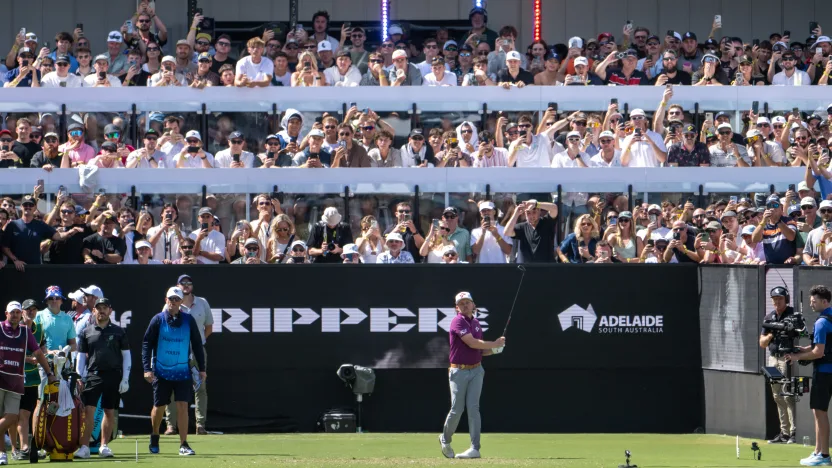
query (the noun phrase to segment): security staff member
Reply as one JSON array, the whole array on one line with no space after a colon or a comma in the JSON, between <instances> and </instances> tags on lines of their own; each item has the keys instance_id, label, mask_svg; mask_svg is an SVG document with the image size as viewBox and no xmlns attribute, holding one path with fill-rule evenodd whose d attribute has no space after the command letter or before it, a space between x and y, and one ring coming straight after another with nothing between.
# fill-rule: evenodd
<instances>
[{"instance_id":1,"label":"security staff member","mask_svg":"<svg viewBox=\"0 0 832 468\"><path fill-rule=\"evenodd\" d=\"M774 399L777 406L780 423L780 433L768 442L769 444L782 443L792 444L796 442L796 427L794 422L795 404L795 397L785 397L781 395L783 384L771 382L771 387ZM794 313L793 307L789 306L789 293L785 287L779 286L769 291L774 310L765 316L765 321L774 322L780 322ZM774 341L774 335L771 330L763 328L759 340L760 348L769 348L768 366L775 367L785 376L788 364L783 356L777 353L778 343Z\"/></svg>"},{"instance_id":2,"label":"security staff member","mask_svg":"<svg viewBox=\"0 0 832 468\"><path fill-rule=\"evenodd\" d=\"M102 297L95 302L94 321L89 323L78 336L79 352L76 368L77 372L84 380L82 398L85 408L87 421L92 421L100 398L104 416L101 426L101 446L98 453L101 458L113 457L112 451L108 446L113 434L114 422L114 410L119 403L120 395L129 389L129 375L131 367L131 355L127 336L124 329L110 321L112 309L109 299ZM85 424L81 440L81 446L75 453L76 458L90 458L89 443L94 424Z\"/></svg>"},{"instance_id":3,"label":"security staff member","mask_svg":"<svg viewBox=\"0 0 832 468\"><path fill-rule=\"evenodd\" d=\"M449 376L451 396L451 408L444 424L443 432L439 438L443 455L447 458L454 458L454 452L450 444L464 409L468 414L468 423L472 447L459 454L455 458L480 458L480 433L481 423L479 411L479 400L483 385L484 371L481 365L482 357L502 352L505 345L505 338L501 337L494 341L482 341L483 333L479 321L474 317L475 305L470 292L459 292L455 298L457 314L452 320L449 332L450 340L450 361Z\"/></svg>"},{"instance_id":4,"label":"security staff member","mask_svg":"<svg viewBox=\"0 0 832 468\"><path fill-rule=\"evenodd\" d=\"M832 460L829 455L829 445L830 427L828 417L828 409L832 392L832 308L830 304L832 300L832 290L819 284L810 288L810 305L813 311L818 312L820 315L814 326L813 342L811 346L800 347L800 352L786 355L786 361L815 360L810 393L810 407L813 411L816 431L815 437L816 443L815 449L810 456L801 460L800 464L806 466L832 466Z\"/></svg>"}]
</instances>

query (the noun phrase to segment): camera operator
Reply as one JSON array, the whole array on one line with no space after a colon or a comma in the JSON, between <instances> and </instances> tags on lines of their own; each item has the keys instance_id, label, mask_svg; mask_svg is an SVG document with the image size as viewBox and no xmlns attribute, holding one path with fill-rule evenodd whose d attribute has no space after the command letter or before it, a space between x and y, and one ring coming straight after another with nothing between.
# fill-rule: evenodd
<instances>
[{"instance_id":1,"label":"camera operator","mask_svg":"<svg viewBox=\"0 0 832 468\"><path fill-rule=\"evenodd\" d=\"M796 427L794 423L795 401L793 396L785 397L781 395L783 384L772 382L771 386L773 397L777 406L778 414L780 421L780 433L768 442L769 444L782 443L793 444L796 440ZM763 328L759 340L760 347L769 349L768 365L776 368L786 376L788 363L782 354L778 350L781 344L772 329ZM765 316L764 323L777 323L794 314L794 308L788 305L788 291L783 287L778 286L769 291L774 310Z\"/></svg>"},{"instance_id":2,"label":"camera operator","mask_svg":"<svg viewBox=\"0 0 832 468\"><path fill-rule=\"evenodd\" d=\"M832 465L829 454L829 430L828 410L830 399L832 395L832 347L826 349L826 345L832 334L832 308L829 303L832 299L832 290L819 284L810 288L810 306L814 312L818 312L820 316L815 323L812 345L799 348L800 352L785 355L786 361L812 360L814 365L810 395L810 405L814 415L816 432L815 436L816 444L815 449L810 456L800 461L801 465L812 466Z\"/></svg>"}]
</instances>

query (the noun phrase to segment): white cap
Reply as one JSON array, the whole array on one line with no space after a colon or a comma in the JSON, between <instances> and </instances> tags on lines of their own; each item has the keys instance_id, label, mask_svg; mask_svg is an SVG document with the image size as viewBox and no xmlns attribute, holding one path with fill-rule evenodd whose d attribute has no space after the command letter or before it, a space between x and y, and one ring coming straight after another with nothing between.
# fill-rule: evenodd
<instances>
[{"instance_id":1,"label":"white cap","mask_svg":"<svg viewBox=\"0 0 832 468\"><path fill-rule=\"evenodd\" d=\"M606 137L611 138L615 138L615 136L611 131L607 130L600 133L599 138L603 138Z\"/></svg>"},{"instance_id":2,"label":"white cap","mask_svg":"<svg viewBox=\"0 0 832 468\"><path fill-rule=\"evenodd\" d=\"M576 66L581 65L588 66L588 61L586 57L576 57L574 60L573 65Z\"/></svg>"},{"instance_id":3,"label":"white cap","mask_svg":"<svg viewBox=\"0 0 832 468\"><path fill-rule=\"evenodd\" d=\"M28 32L25 37L25 41L23 42L38 42L38 38L36 34L32 32Z\"/></svg>"},{"instance_id":4,"label":"white cap","mask_svg":"<svg viewBox=\"0 0 832 468\"><path fill-rule=\"evenodd\" d=\"M684 40L683 39L680 33L674 31L673 36L680 41Z\"/></svg>"},{"instance_id":5,"label":"white cap","mask_svg":"<svg viewBox=\"0 0 832 468\"><path fill-rule=\"evenodd\" d=\"M396 232L390 232L386 237L386 243L392 241L397 241L404 242L404 241L400 233Z\"/></svg>"},{"instance_id":6,"label":"white cap","mask_svg":"<svg viewBox=\"0 0 832 468\"><path fill-rule=\"evenodd\" d=\"M832 200L823 200L820 205L819 207L820 209L827 208L832 208Z\"/></svg>"},{"instance_id":7,"label":"white cap","mask_svg":"<svg viewBox=\"0 0 832 468\"><path fill-rule=\"evenodd\" d=\"M755 129L752 129L747 132L746 137L750 139L750 138L762 136L761 132L759 130Z\"/></svg>"},{"instance_id":8,"label":"white cap","mask_svg":"<svg viewBox=\"0 0 832 468\"><path fill-rule=\"evenodd\" d=\"M809 205L813 206L813 207L818 205L816 203L813 197L804 197L800 202L800 206L805 206Z\"/></svg>"},{"instance_id":9,"label":"white cap","mask_svg":"<svg viewBox=\"0 0 832 468\"><path fill-rule=\"evenodd\" d=\"M742 228L741 234L742 236L747 235L753 235L754 231L755 231L755 227L750 225L748 225Z\"/></svg>"},{"instance_id":10,"label":"white cap","mask_svg":"<svg viewBox=\"0 0 832 468\"><path fill-rule=\"evenodd\" d=\"M341 258L343 258L348 254L359 254L358 248L356 244L352 243L348 244L346 244L343 248L342 255L341 253Z\"/></svg>"},{"instance_id":11,"label":"white cap","mask_svg":"<svg viewBox=\"0 0 832 468\"><path fill-rule=\"evenodd\" d=\"M517 51L509 51L506 55L506 61L511 60L521 60L521 56L519 52Z\"/></svg>"},{"instance_id":12,"label":"white cap","mask_svg":"<svg viewBox=\"0 0 832 468\"><path fill-rule=\"evenodd\" d=\"M786 121L785 117L781 116L776 116L772 118L772 124L784 124L787 122Z\"/></svg>"},{"instance_id":13,"label":"white cap","mask_svg":"<svg viewBox=\"0 0 832 468\"><path fill-rule=\"evenodd\" d=\"M196 130L191 130L186 133L185 138L195 138L201 141L202 141L201 134Z\"/></svg>"},{"instance_id":14,"label":"white cap","mask_svg":"<svg viewBox=\"0 0 832 468\"><path fill-rule=\"evenodd\" d=\"M572 137L579 137L580 139L581 135L580 132L574 130L567 133L567 138Z\"/></svg>"},{"instance_id":15,"label":"white cap","mask_svg":"<svg viewBox=\"0 0 832 468\"><path fill-rule=\"evenodd\" d=\"M107 42L116 42L120 43L124 40L122 34L118 31L111 31L108 35Z\"/></svg>"},{"instance_id":16,"label":"white cap","mask_svg":"<svg viewBox=\"0 0 832 468\"><path fill-rule=\"evenodd\" d=\"M579 37L575 36L575 37L570 38L568 42L568 47L571 48L583 48L583 40Z\"/></svg>"},{"instance_id":17,"label":"white cap","mask_svg":"<svg viewBox=\"0 0 832 468\"><path fill-rule=\"evenodd\" d=\"M486 200L485 201L481 201L478 206L478 208L480 211L484 209L489 209L493 210L496 208L494 203L492 201Z\"/></svg>"},{"instance_id":18,"label":"white cap","mask_svg":"<svg viewBox=\"0 0 832 468\"><path fill-rule=\"evenodd\" d=\"M299 246L303 247L304 250L307 250L307 245L304 241L300 240L295 240L291 245L292 250L295 246Z\"/></svg>"},{"instance_id":19,"label":"white cap","mask_svg":"<svg viewBox=\"0 0 832 468\"><path fill-rule=\"evenodd\" d=\"M251 237L247 239L244 244L244 247L246 247L250 245L255 245L259 247L259 243L257 239Z\"/></svg>"},{"instance_id":20,"label":"white cap","mask_svg":"<svg viewBox=\"0 0 832 468\"><path fill-rule=\"evenodd\" d=\"M69 299L76 301L74 302L83 303L84 301L84 295L83 290L79 289L67 295Z\"/></svg>"},{"instance_id":21,"label":"white cap","mask_svg":"<svg viewBox=\"0 0 832 468\"><path fill-rule=\"evenodd\" d=\"M636 116L644 116L646 117L645 111L643 109L637 108L635 109L633 109L630 114L631 117Z\"/></svg>"},{"instance_id":22,"label":"white cap","mask_svg":"<svg viewBox=\"0 0 832 468\"><path fill-rule=\"evenodd\" d=\"M8 303L6 308L6 312L11 312L15 310L21 310L22 312L22 307L20 303L21 302L13 301Z\"/></svg>"},{"instance_id":23,"label":"white cap","mask_svg":"<svg viewBox=\"0 0 832 468\"><path fill-rule=\"evenodd\" d=\"M99 54L94 58L93 63L95 63L101 60L109 62L109 59L108 55L104 54Z\"/></svg>"},{"instance_id":24,"label":"white cap","mask_svg":"<svg viewBox=\"0 0 832 468\"><path fill-rule=\"evenodd\" d=\"M97 286L95 285L91 285L85 288L79 288L83 295L89 295L94 296L98 298L103 298L104 294L102 290Z\"/></svg>"},{"instance_id":25,"label":"white cap","mask_svg":"<svg viewBox=\"0 0 832 468\"><path fill-rule=\"evenodd\" d=\"M327 40L322 40L324 41L319 42L317 46L317 50L318 52L325 51L332 51L332 47L331 43Z\"/></svg>"},{"instance_id":26,"label":"white cap","mask_svg":"<svg viewBox=\"0 0 832 468\"><path fill-rule=\"evenodd\" d=\"M402 36L403 32L402 28L398 25L391 25L388 29L388 35L394 35L398 34Z\"/></svg>"},{"instance_id":27,"label":"white cap","mask_svg":"<svg viewBox=\"0 0 832 468\"><path fill-rule=\"evenodd\" d=\"M832 39L829 38L831 37L825 36L819 36L814 45L826 42L827 43L832 43Z\"/></svg>"},{"instance_id":28,"label":"white cap","mask_svg":"<svg viewBox=\"0 0 832 468\"><path fill-rule=\"evenodd\" d=\"M454 40L449 40L445 42L443 46L443 50L447 49L447 47L452 46L458 46L458 43Z\"/></svg>"},{"instance_id":29,"label":"white cap","mask_svg":"<svg viewBox=\"0 0 832 468\"><path fill-rule=\"evenodd\" d=\"M392 53L392 58L394 60L401 58L407 58L407 53L403 50L401 49L398 49Z\"/></svg>"},{"instance_id":30,"label":"white cap","mask_svg":"<svg viewBox=\"0 0 832 468\"><path fill-rule=\"evenodd\" d=\"M152 245L146 240L142 239L144 240L140 240L134 244L136 249L143 248L143 247L152 249Z\"/></svg>"},{"instance_id":31,"label":"white cap","mask_svg":"<svg viewBox=\"0 0 832 468\"><path fill-rule=\"evenodd\" d=\"M169 62L176 63L176 61L174 57L169 55L168 56L164 56L161 61L161 63Z\"/></svg>"},{"instance_id":32,"label":"white cap","mask_svg":"<svg viewBox=\"0 0 832 468\"><path fill-rule=\"evenodd\" d=\"M767 117L761 116L757 118L756 124L764 124L762 123L769 124L770 126L771 122L770 121Z\"/></svg>"},{"instance_id":33,"label":"white cap","mask_svg":"<svg viewBox=\"0 0 832 468\"><path fill-rule=\"evenodd\" d=\"M312 137L316 137L325 138L325 135L323 131L319 129L311 129L307 136L311 138Z\"/></svg>"},{"instance_id":34,"label":"white cap","mask_svg":"<svg viewBox=\"0 0 832 468\"><path fill-rule=\"evenodd\" d=\"M465 291L458 293L455 297L455 304L457 304L461 301L466 299L472 301L473 303L473 299L472 296L469 291L468 293L467 291Z\"/></svg>"},{"instance_id":35,"label":"white cap","mask_svg":"<svg viewBox=\"0 0 832 468\"><path fill-rule=\"evenodd\" d=\"M662 211L661 210L661 206L660 206L657 204L650 204L647 211L649 213L654 210Z\"/></svg>"},{"instance_id":36,"label":"white cap","mask_svg":"<svg viewBox=\"0 0 832 468\"><path fill-rule=\"evenodd\" d=\"M732 126L729 123L725 122L723 123L718 125L717 130L725 129L732 130Z\"/></svg>"},{"instance_id":37,"label":"white cap","mask_svg":"<svg viewBox=\"0 0 832 468\"><path fill-rule=\"evenodd\" d=\"M442 248L442 255L444 256L446 253L453 252L458 254L457 249L456 249L454 244L450 244L445 246Z\"/></svg>"},{"instance_id":38,"label":"white cap","mask_svg":"<svg viewBox=\"0 0 832 468\"><path fill-rule=\"evenodd\" d=\"M169 288L166 294L166 298L177 297L183 300L184 296L182 289L178 287L172 287L170 288Z\"/></svg>"},{"instance_id":39,"label":"white cap","mask_svg":"<svg viewBox=\"0 0 832 468\"><path fill-rule=\"evenodd\" d=\"M797 184L797 191L806 191L810 190L810 188L806 182L805 183L805 180Z\"/></svg>"}]
</instances>

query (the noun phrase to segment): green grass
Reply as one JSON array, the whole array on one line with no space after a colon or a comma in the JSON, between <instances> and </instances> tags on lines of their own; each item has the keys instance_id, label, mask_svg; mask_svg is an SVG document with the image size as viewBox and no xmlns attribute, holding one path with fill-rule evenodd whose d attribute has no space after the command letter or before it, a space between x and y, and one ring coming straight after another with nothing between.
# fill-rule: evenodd
<instances>
[{"instance_id":1,"label":"green grass","mask_svg":"<svg viewBox=\"0 0 832 468\"><path fill-rule=\"evenodd\" d=\"M484 434L482 438L482 460L448 460L442 456L436 434L284 434L191 436L188 441L197 453L196 457L178 457L178 437L162 437L161 454L151 456L148 452L148 436L128 437L114 441L111 446L121 463L135 463L135 440L139 442L139 463L157 468L176 467L263 467L278 466L311 467L426 467L476 465L519 467L615 468L624 462L624 449L630 450L633 455L631 462L642 468L665 467L787 467L799 466L799 459L807 456L812 449L798 445L766 445L764 441L758 441L763 453L762 461L752 460L751 440L740 439L741 459L736 458L735 437L711 435L599 434ZM457 453L465 450L469 443L468 434L458 434L452 443ZM93 457L93 463L110 463Z\"/></svg>"}]
</instances>

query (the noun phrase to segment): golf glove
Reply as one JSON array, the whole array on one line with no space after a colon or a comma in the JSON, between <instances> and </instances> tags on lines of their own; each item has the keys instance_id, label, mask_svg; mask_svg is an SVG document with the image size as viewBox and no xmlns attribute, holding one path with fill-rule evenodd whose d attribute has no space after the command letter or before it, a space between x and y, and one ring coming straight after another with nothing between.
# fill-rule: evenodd
<instances>
[{"instance_id":1,"label":"golf glove","mask_svg":"<svg viewBox=\"0 0 832 468\"><path fill-rule=\"evenodd\" d=\"M504 346L503 346L496 348L492 348L492 354L499 354L503 352L504 348Z\"/></svg>"},{"instance_id":2,"label":"golf glove","mask_svg":"<svg viewBox=\"0 0 832 468\"><path fill-rule=\"evenodd\" d=\"M119 389L119 393L124 394L122 393L126 393L129 389L129 385L128 380L125 379L120 382Z\"/></svg>"}]
</instances>

